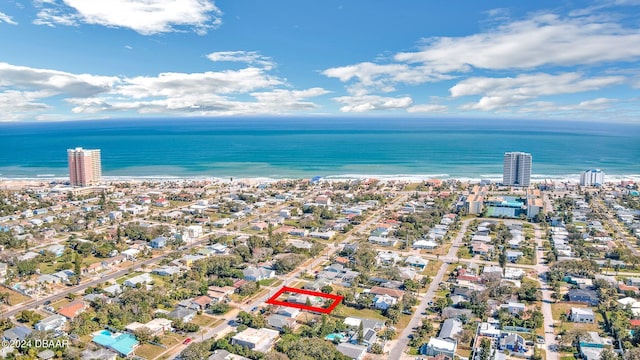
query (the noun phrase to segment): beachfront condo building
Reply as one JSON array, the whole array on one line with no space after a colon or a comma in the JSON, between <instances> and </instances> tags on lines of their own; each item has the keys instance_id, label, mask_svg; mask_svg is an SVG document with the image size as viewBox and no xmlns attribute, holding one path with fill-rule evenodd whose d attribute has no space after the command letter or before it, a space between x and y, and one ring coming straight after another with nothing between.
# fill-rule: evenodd
<instances>
[{"instance_id":1,"label":"beachfront condo building","mask_svg":"<svg viewBox=\"0 0 640 360\"><path fill-rule=\"evenodd\" d=\"M100 150L96 149L90 150L79 147L74 149L67 149L70 181L72 186L81 186L81 187L94 185L100 182L102 173L101 166L101 157Z\"/></svg>"},{"instance_id":2,"label":"beachfront condo building","mask_svg":"<svg viewBox=\"0 0 640 360\"><path fill-rule=\"evenodd\" d=\"M503 180L503 185L514 186L528 187L530 183L532 163L532 156L530 153L518 152L506 152L504 155Z\"/></svg>"},{"instance_id":3,"label":"beachfront condo building","mask_svg":"<svg viewBox=\"0 0 640 360\"><path fill-rule=\"evenodd\" d=\"M585 171L581 173L580 180L580 186L599 186L603 184L605 175L603 171L599 169L591 169Z\"/></svg>"}]
</instances>

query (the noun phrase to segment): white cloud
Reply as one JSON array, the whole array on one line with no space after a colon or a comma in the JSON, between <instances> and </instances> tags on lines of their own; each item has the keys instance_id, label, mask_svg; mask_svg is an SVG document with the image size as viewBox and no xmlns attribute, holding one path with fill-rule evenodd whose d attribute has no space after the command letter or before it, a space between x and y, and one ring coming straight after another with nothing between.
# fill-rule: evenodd
<instances>
[{"instance_id":1,"label":"white cloud","mask_svg":"<svg viewBox=\"0 0 640 360\"><path fill-rule=\"evenodd\" d=\"M396 90L395 85L399 83L410 84L418 84L428 82L434 82L452 78L450 76L433 72L422 67L412 67L406 64L377 64L369 62L364 62L358 64L341 67L330 68L322 72L325 76L336 78L343 82L347 82L351 80L356 80L356 84L349 86L348 91L355 96L362 96L373 91L378 91L388 93Z\"/></svg>"},{"instance_id":2,"label":"white cloud","mask_svg":"<svg viewBox=\"0 0 640 360\"><path fill-rule=\"evenodd\" d=\"M404 109L409 107L412 105L413 101L411 97L386 97L371 95L365 95L363 96L346 96L334 98L334 100L345 105L339 109L343 112L364 112L380 110L387 110Z\"/></svg>"},{"instance_id":3,"label":"white cloud","mask_svg":"<svg viewBox=\"0 0 640 360\"><path fill-rule=\"evenodd\" d=\"M30 90L47 91L54 95L61 94L65 94L77 97L87 97L108 91L119 80L117 77L103 76L98 76L87 74L75 74L54 70L32 68L21 66L17 66L5 63L0 63L0 90L3 88L11 88L23 90Z\"/></svg>"},{"instance_id":4,"label":"white cloud","mask_svg":"<svg viewBox=\"0 0 640 360\"><path fill-rule=\"evenodd\" d=\"M395 56L396 61L411 63L420 63L439 72L465 72L473 68L498 70L503 69L530 69L546 65L569 66L585 64L596 64L617 61L632 61L640 58L640 29L625 28L614 22L597 22L590 18L563 18L551 13L503 25L489 32L462 37L439 37L426 39L421 51L400 53Z\"/></svg>"},{"instance_id":5,"label":"white cloud","mask_svg":"<svg viewBox=\"0 0 640 360\"><path fill-rule=\"evenodd\" d=\"M2 12L0 12L0 23L4 22L5 23L12 25L18 25L18 23L13 20L12 17Z\"/></svg>"},{"instance_id":6,"label":"white cloud","mask_svg":"<svg viewBox=\"0 0 640 360\"><path fill-rule=\"evenodd\" d=\"M229 70L218 72L188 73L162 73L157 76L144 76L122 79L123 84L114 89L114 93L136 99L151 97L159 97L180 98L191 97L195 98L205 97L209 94L222 94L247 93L258 89L271 87L279 85L283 85L283 81L265 73L263 69L250 67L237 70Z\"/></svg>"},{"instance_id":7,"label":"white cloud","mask_svg":"<svg viewBox=\"0 0 640 360\"><path fill-rule=\"evenodd\" d=\"M222 13L211 0L111 0L107 1L99 0L41 0L36 2L40 10L34 23L48 26L63 25L70 26L82 23L131 29L143 35L147 35L191 29L200 34L206 33L208 29L216 28L221 25Z\"/></svg>"},{"instance_id":8,"label":"white cloud","mask_svg":"<svg viewBox=\"0 0 640 360\"><path fill-rule=\"evenodd\" d=\"M541 96L575 93L598 90L604 87L625 83L625 78L621 76L609 76L586 78L580 73L567 73L556 75L539 73L535 74L525 74L514 77L498 78L477 77L469 78L458 83L450 89L451 97L458 97L476 95L483 95L477 103L465 104L462 108L466 110L480 110L489 111L511 106L516 106Z\"/></svg>"},{"instance_id":9,"label":"white cloud","mask_svg":"<svg viewBox=\"0 0 640 360\"><path fill-rule=\"evenodd\" d=\"M50 95L45 92L31 91L33 92L25 91L8 90L6 91L0 92L0 121L13 121L27 118L33 114L38 112L50 109L51 107L40 101L40 100Z\"/></svg>"},{"instance_id":10,"label":"white cloud","mask_svg":"<svg viewBox=\"0 0 640 360\"><path fill-rule=\"evenodd\" d=\"M431 37L422 41L419 50L397 53L389 59L360 63L327 69L321 72L326 76L338 79L345 84L347 92L353 96L373 95L377 93L389 94L397 90L400 86L424 84L459 78L464 79L450 89L452 98L478 94L483 97L476 103L463 105L463 109L492 111L533 101L536 97L598 90L625 82L633 84L632 80L624 80L629 76L602 76L598 74L599 66L613 64L620 66L640 59L640 27L626 27L616 22L614 17L589 15L564 17L549 13L544 14L538 13L525 19L512 21L504 9L495 9L488 12L494 21L497 17L502 23L481 33L458 37ZM567 73L559 75L539 74L550 69ZM504 77L511 72L523 74L515 77ZM376 108L365 103L359 109ZM576 68L582 70L586 75L573 72ZM483 77L474 76L481 70Z\"/></svg>"},{"instance_id":11,"label":"white cloud","mask_svg":"<svg viewBox=\"0 0 640 360\"><path fill-rule=\"evenodd\" d=\"M122 76L100 76L88 74L75 74L54 70L33 68L0 63L0 120L15 120L23 118L48 118L42 111L50 111L49 115L55 115L67 106L71 106L71 112L79 115L86 114L100 117L119 112L136 112L142 114L211 115L262 114L277 114L314 109L320 107L308 99L328 94L327 90L317 87L300 90L291 89L285 81L268 73L264 68L248 67L236 70L214 71L195 73L161 73L155 76L126 77Z\"/></svg>"},{"instance_id":12,"label":"white cloud","mask_svg":"<svg viewBox=\"0 0 640 360\"><path fill-rule=\"evenodd\" d=\"M528 113L538 113L561 112L590 111L590 112L599 111L604 111L612 108L612 105L620 101L616 99L606 98L595 98L597 99L588 100L575 104L566 104L562 105L551 102L541 101L531 103L519 109L519 112Z\"/></svg>"},{"instance_id":13,"label":"white cloud","mask_svg":"<svg viewBox=\"0 0 640 360\"><path fill-rule=\"evenodd\" d=\"M258 92L249 94L258 100L256 101L240 101L229 97L216 94L208 94L204 96L194 96L190 95L152 99L134 100L127 98L103 98L81 99L69 99L68 102L76 106L71 110L75 113L89 113L93 114L103 112L130 111L146 114L159 114L170 113L180 115L209 116L220 116L258 114L280 114L295 111L306 110L318 108L316 104L304 100L325 94L329 92L320 88L313 88L305 90L288 90L278 89L268 92Z\"/></svg>"},{"instance_id":14,"label":"white cloud","mask_svg":"<svg viewBox=\"0 0 640 360\"><path fill-rule=\"evenodd\" d=\"M258 65L269 68L273 67L274 64L270 58L262 55L255 51L222 51L220 52L216 52L206 55L210 60L216 62L243 62L249 64L253 64Z\"/></svg>"},{"instance_id":15,"label":"white cloud","mask_svg":"<svg viewBox=\"0 0 640 360\"><path fill-rule=\"evenodd\" d=\"M426 112L424 113L433 112L444 112L448 110L448 107L444 105L434 104L425 104L421 105L415 105L408 108L407 111L411 113L419 113Z\"/></svg>"},{"instance_id":16,"label":"white cloud","mask_svg":"<svg viewBox=\"0 0 640 360\"><path fill-rule=\"evenodd\" d=\"M267 92L255 92L250 94L262 103L285 104L294 104L305 105L305 103L299 102L307 98L320 96L330 93L326 89L316 87L304 90L290 90L278 89ZM315 104L308 104L312 108L316 108Z\"/></svg>"}]
</instances>

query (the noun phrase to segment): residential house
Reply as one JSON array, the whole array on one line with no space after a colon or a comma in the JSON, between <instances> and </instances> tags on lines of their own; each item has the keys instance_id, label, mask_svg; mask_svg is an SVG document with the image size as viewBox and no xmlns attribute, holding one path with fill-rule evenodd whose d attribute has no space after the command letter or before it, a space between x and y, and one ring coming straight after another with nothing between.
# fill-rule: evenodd
<instances>
[{"instance_id":1,"label":"residential house","mask_svg":"<svg viewBox=\"0 0 640 360\"><path fill-rule=\"evenodd\" d=\"M275 277L275 271L273 270L260 267L261 268L252 267L248 267L243 270L244 279L250 281L259 281Z\"/></svg>"},{"instance_id":2,"label":"residential house","mask_svg":"<svg viewBox=\"0 0 640 360\"><path fill-rule=\"evenodd\" d=\"M589 331L586 337L580 339L579 344L580 349L589 347L592 348L604 348L605 345L610 345L611 343L600 337L597 332Z\"/></svg>"},{"instance_id":3,"label":"residential house","mask_svg":"<svg viewBox=\"0 0 640 360\"><path fill-rule=\"evenodd\" d=\"M58 330L62 329L65 324L66 324L67 320L64 316L58 314L54 314L41 320L34 325L35 330L44 332L49 331Z\"/></svg>"},{"instance_id":4,"label":"residential house","mask_svg":"<svg viewBox=\"0 0 640 360\"><path fill-rule=\"evenodd\" d=\"M232 223L232 219L228 218L223 218L213 222L214 227L222 228Z\"/></svg>"},{"instance_id":5,"label":"residential house","mask_svg":"<svg viewBox=\"0 0 640 360\"><path fill-rule=\"evenodd\" d=\"M279 336L279 332L275 330L263 328L259 329L248 328L233 336L231 340L232 345L238 345L256 351L265 353L269 351Z\"/></svg>"},{"instance_id":6,"label":"residential house","mask_svg":"<svg viewBox=\"0 0 640 360\"><path fill-rule=\"evenodd\" d=\"M57 310L58 314L62 315L68 319L72 320L81 313L87 308L87 304L82 300L75 300Z\"/></svg>"},{"instance_id":7,"label":"residential house","mask_svg":"<svg viewBox=\"0 0 640 360\"><path fill-rule=\"evenodd\" d=\"M432 337L428 342L420 347L419 351L421 355L436 356L441 354L452 359L454 358L457 346L457 343L448 340L440 339Z\"/></svg>"},{"instance_id":8,"label":"residential house","mask_svg":"<svg viewBox=\"0 0 640 360\"><path fill-rule=\"evenodd\" d=\"M113 285L103 288L103 291L108 294L114 297L122 293L122 286L118 284L113 284Z\"/></svg>"},{"instance_id":9,"label":"residential house","mask_svg":"<svg viewBox=\"0 0 640 360\"><path fill-rule=\"evenodd\" d=\"M47 251L48 251L52 253L57 257L59 257L63 255L65 248L65 247L66 246L62 245L55 244L48 247L42 252Z\"/></svg>"},{"instance_id":10,"label":"residential house","mask_svg":"<svg viewBox=\"0 0 640 360\"><path fill-rule=\"evenodd\" d=\"M598 306L599 300L597 294L594 290L575 289L571 289L567 294L569 301L586 303L592 306Z\"/></svg>"},{"instance_id":11,"label":"residential house","mask_svg":"<svg viewBox=\"0 0 640 360\"><path fill-rule=\"evenodd\" d=\"M461 334L463 330L462 326L463 324L461 320L455 319L446 319L442 324L437 338L450 341L457 342L457 338L459 334Z\"/></svg>"},{"instance_id":12,"label":"residential house","mask_svg":"<svg viewBox=\"0 0 640 360\"><path fill-rule=\"evenodd\" d=\"M431 250L435 249L439 247L439 243L433 240L418 240L414 242L413 241L412 247L415 249L422 249Z\"/></svg>"},{"instance_id":13,"label":"residential house","mask_svg":"<svg viewBox=\"0 0 640 360\"><path fill-rule=\"evenodd\" d=\"M85 349L80 354L80 360L116 360L117 354L107 349L103 348L99 348L95 350Z\"/></svg>"},{"instance_id":14,"label":"residential house","mask_svg":"<svg viewBox=\"0 0 640 360\"><path fill-rule=\"evenodd\" d=\"M398 241L396 238L391 238L376 236L369 236L368 241L372 243L377 245L391 247L396 245Z\"/></svg>"},{"instance_id":15,"label":"residential house","mask_svg":"<svg viewBox=\"0 0 640 360\"><path fill-rule=\"evenodd\" d=\"M292 318L296 318L300 313L300 309L286 306L284 306L279 308L276 312L276 314Z\"/></svg>"},{"instance_id":16,"label":"residential house","mask_svg":"<svg viewBox=\"0 0 640 360\"><path fill-rule=\"evenodd\" d=\"M228 250L228 246L224 244L219 243L215 243L206 247L207 248L213 250L214 253L220 255L222 255L227 254Z\"/></svg>"},{"instance_id":17,"label":"residential house","mask_svg":"<svg viewBox=\"0 0 640 360\"><path fill-rule=\"evenodd\" d=\"M301 229L295 228L297 229L291 229L293 230L289 231L289 235L301 237L304 237L308 236L309 232L309 231L305 229Z\"/></svg>"},{"instance_id":18,"label":"residential house","mask_svg":"<svg viewBox=\"0 0 640 360\"><path fill-rule=\"evenodd\" d=\"M500 338L501 332L495 324L490 323L486 322L483 322L479 324L478 333L479 337L480 336L490 337L496 339Z\"/></svg>"},{"instance_id":19,"label":"residential house","mask_svg":"<svg viewBox=\"0 0 640 360\"><path fill-rule=\"evenodd\" d=\"M248 358L235 354L229 353L228 351L220 349L218 349L213 351L213 354L208 357L207 360L251 360Z\"/></svg>"},{"instance_id":20,"label":"residential house","mask_svg":"<svg viewBox=\"0 0 640 360\"><path fill-rule=\"evenodd\" d=\"M295 319L293 318L278 314L274 314L267 317L267 322L269 326L279 331L283 331L286 328L292 329L296 323Z\"/></svg>"},{"instance_id":21,"label":"residential house","mask_svg":"<svg viewBox=\"0 0 640 360\"><path fill-rule=\"evenodd\" d=\"M231 286L220 287L214 286L210 286L208 289L207 295L212 299L212 303L222 302L226 302L229 298L229 296L235 292L235 288Z\"/></svg>"},{"instance_id":22,"label":"residential house","mask_svg":"<svg viewBox=\"0 0 640 360\"><path fill-rule=\"evenodd\" d=\"M182 271L180 267L174 266L165 265L154 269L153 268L152 273L162 276L168 276L180 274Z\"/></svg>"},{"instance_id":23,"label":"residential house","mask_svg":"<svg viewBox=\"0 0 640 360\"><path fill-rule=\"evenodd\" d=\"M506 304L505 304L510 314L520 314L524 312L526 307L525 304L521 303L514 302L510 302Z\"/></svg>"},{"instance_id":24,"label":"residential house","mask_svg":"<svg viewBox=\"0 0 640 360\"><path fill-rule=\"evenodd\" d=\"M327 231L320 231L312 232L308 235L313 238L317 238L325 240L330 240L335 236L336 232L331 230Z\"/></svg>"},{"instance_id":25,"label":"residential house","mask_svg":"<svg viewBox=\"0 0 640 360\"><path fill-rule=\"evenodd\" d=\"M76 274L71 270L66 269L68 270L62 270L52 274L53 276L58 277L61 281L62 282L69 282L71 277L72 277Z\"/></svg>"},{"instance_id":26,"label":"residential house","mask_svg":"<svg viewBox=\"0 0 640 360\"><path fill-rule=\"evenodd\" d=\"M504 253L506 254L506 259L511 262L515 262L524 255L523 252L514 250L508 250Z\"/></svg>"},{"instance_id":27,"label":"residential house","mask_svg":"<svg viewBox=\"0 0 640 360\"><path fill-rule=\"evenodd\" d=\"M3 339L9 341L19 341L24 340L34 331L30 327L22 326L17 326L10 329L4 331L3 335Z\"/></svg>"},{"instance_id":28,"label":"residential house","mask_svg":"<svg viewBox=\"0 0 640 360\"><path fill-rule=\"evenodd\" d=\"M411 255L412 256L408 256L405 260L405 264L419 269L423 269L427 266L428 262L428 260L422 258L417 256Z\"/></svg>"},{"instance_id":29,"label":"residential house","mask_svg":"<svg viewBox=\"0 0 640 360\"><path fill-rule=\"evenodd\" d=\"M498 348L501 350L507 350L518 353L523 353L527 351L525 344L525 339L521 336L515 333L511 333L506 336L501 338L499 342Z\"/></svg>"},{"instance_id":30,"label":"residential house","mask_svg":"<svg viewBox=\"0 0 640 360\"><path fill-rule=\"evenodd\" d=\"M386 252L380 251L382 252L378 252L376 259L378 266L393 266L398 262L400 261L402 257L397 253L393 252Z\"/></svg>"},{"instance_id":31,"label":"residential house","mask_svg":"<svg viewBox=\"0 0 640 360\"><path fill-rule=\"evenodd\" d=\"M139 284L148 284L152 282L153 278L147 273L143 273L141 274L133 277L129 279L125 280L123 284L130 287L136 287L138 283Z\"/></svg>"},{"instance_id":32,"label":"residential house","mask_svg":"<svg viewBox=\"0 0 640 360\"><path fill-rule=\"evenodd\" d=\"M167 238L163 236L161 236L151 240L150 244L151 248L156 249L160 249L166 247L167 243Z\"/></svg>"},{"instance_id":33,"label":"residential house","mask_svg":"<svg viewBox=\"0 0 640 360\"><path fill-rule=\"evenodd\" d=\"M131 261L135 261L137 256L140 252L140 250L132 248L130 248L125 250L121 253L125 258L126 259Z\"/></svg>"},{"instance_id":34,"label":"residential house","mask_svg":"<svg viewBox=\"0 0 640 360\"><path fill-rule=\"evenodd\" d=\"M209 297L205 295L194 298L190 302L199 309L197 310L203 311L209 307L212 303L213 301L214 300Z\"/></svg>"},{"instance_id":35,"label":"residential house","mask_svg":"<svg viewBox=\"0 0 640 360\"><path fill-rule=\"evenodd\" d=\"M46 349L36 354L37 358L41 360L46 360L53 359L56 355L54 351L50 349Z\"/></svg>"},{"instance_id":36,"label":"residential house","mask_svg":"<svg viewBox=\"0 0 640 360\"><path fill-rule=\"evenodd\" d=\"M361 323L363 328L371 328L375 330L380 330L384 328L385 324L384 322L379 320L373 319L362 318L350 317L346 317L344 320L344 324L351 328L356 329L360 328Z\"/></svg>"},{"instance_id":37,"label":"residential house","mask_svg":"<svg viewBox=\"0 0 640 360\"><path fill-rule=\"evenodd\" d=\"M349 343L340 343L336 348L340 353L349 358L353 360L363 360L367 353L367 348L368 347Z\"/></svg>"},{"instance_id":38,"label":"residential house","mask_svg":"<svg viewBox=\"0 0 640 360\"><path fill-rule=\"evenodd\" d=\"M595 323L595 318L592 308L577 308L573 307L570 311L570 318L572 322L583 323Z\"/></svg>"},{"instance_id":39,"label":"residential house","mask_svg":"<svg viewBox=\"0 0 640 360\"><path fill-rule=\"evenodd\" d=\"M177 308L167 314L167 317L171 319L175 319L180 320L185 323L191 322L197 313L195 310L187 308L181 307L177 307Z\"/></svg>"},{"instance_id":40,"label":"residential house","mask_svg":"<svg viewBox=\"0 0 640 360\"><path fill-rule=\"evenodd\" d=\"M385 310L396 304L398 301L398 299L389 295L383 294L375 296L374 301L373 299L374 307L377 309Z\"/></svg>"},{"instance_id":41,"label":"residential house","mask_svg":"<svg viewBox=\"0 0 640 360\"><path fill-rule=\"evenodd\" d=\"M393 297L399 300L401 300L404 295L404 291L400 290L387 288L378 286L375 286L370 289L370 293L374 295L388 295Z\"/></svg>"}]
</instances>

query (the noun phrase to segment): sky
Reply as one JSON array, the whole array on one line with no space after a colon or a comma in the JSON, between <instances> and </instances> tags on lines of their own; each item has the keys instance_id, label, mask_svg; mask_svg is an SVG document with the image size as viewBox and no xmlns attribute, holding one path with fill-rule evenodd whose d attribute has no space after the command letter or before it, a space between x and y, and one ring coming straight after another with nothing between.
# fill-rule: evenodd
<instances>
[{"instance_id":1,"label":"sky","mask_svg":"<svg viewBox=\"0 0 640 360\"><path fill-rule=\"evenodd\" d=\"M0 121L37 121L161 117L271 116L446 117L551 119L640 123L640 0L548 1L521 1L325 0L321 1L275 0L0 0Z\"/></svg>"}]
</instances>

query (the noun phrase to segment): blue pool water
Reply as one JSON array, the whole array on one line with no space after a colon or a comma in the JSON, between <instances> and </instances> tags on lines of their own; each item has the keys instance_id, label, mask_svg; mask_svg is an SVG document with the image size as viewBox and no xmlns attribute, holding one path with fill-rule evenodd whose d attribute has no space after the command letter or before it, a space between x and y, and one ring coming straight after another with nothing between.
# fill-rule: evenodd
<instances>
[{"instance_id":1,"label":"blue pool water","mask_svg":"<svg viewBox=\"0 0 640 360\"><path fill-rule=\"evenodd\" d=\"M331 333L333 334L328 334L325 338L326 340L330 340L332 341L337 340L339 341L343 339L345 337L341 334L337 333Z\"/></svg>"},{"instance_id":2,"label":"blue pool water","mask_svg":"<svg viewBox=\"0 0 640 360\"><path fill-rule=\"evenodd\" d=\"M97 335L93 338L93 342L116 351L123 355L127 356L132 353L134 349L139 343L135 337L136 336L126 333L120 334L116 336L108 330L103 330Z\"/></svg>"}]
</instances>

